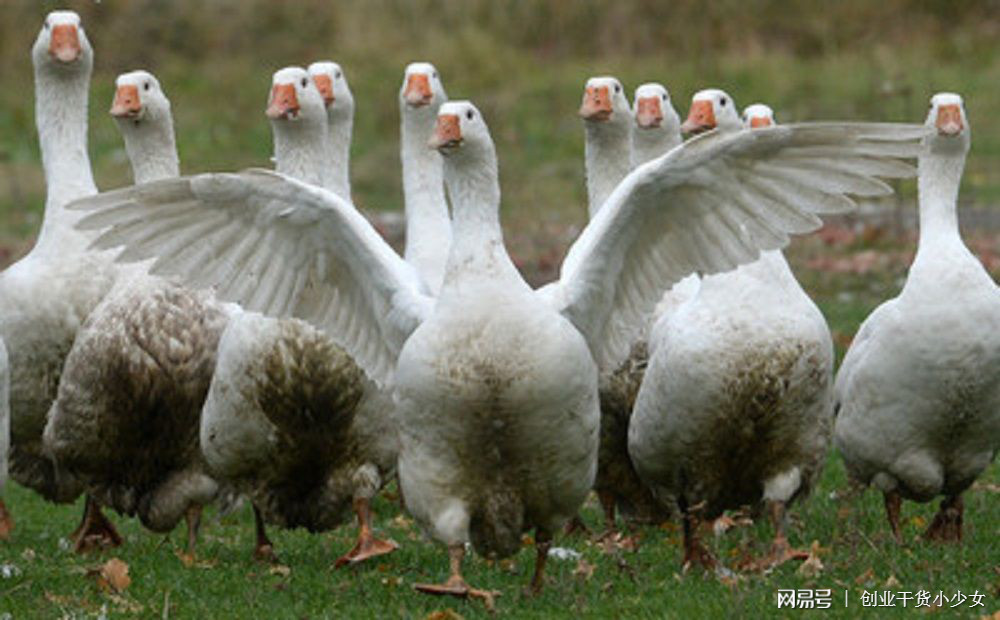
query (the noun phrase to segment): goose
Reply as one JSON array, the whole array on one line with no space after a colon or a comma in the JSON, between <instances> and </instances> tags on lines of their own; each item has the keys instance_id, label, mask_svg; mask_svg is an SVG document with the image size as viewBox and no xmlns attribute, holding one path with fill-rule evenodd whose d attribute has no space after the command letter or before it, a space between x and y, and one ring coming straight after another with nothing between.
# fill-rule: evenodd
<instances>
[{"instance_id":1,"label":"goose","mask_svg":"<svg viewBox=\"0 0 1000 620\"><path fill-rule=\"evenodd\" d=\"M208 474L198 446L199 417L213 371L219 338L234 308L215 301L210 292L189 290L167 279L146 275L147 265L137 264L122 272L113 288L86 318L66 359L56 398L50 410L43 441L61 476L67 471L87 484L89 502L110 506L123 515L137 515L145 526L156 532L170 532L183 516L187 522L187 556L193 557L202 506L213 499L219 486ZM170 104L156 77L144 70L119 75L110 112L123 136L136 184L179 176L179 168ZM78 551L87 548L90 541L82 535L73 542Z\"/></svg>"},{"instance_id":2,"label":"goose","mask_svg":"<svg viewBox=\"0 0 1000 620\"><path fill-rule=\"evenodd\" d=\"M5 488L8 476L9 426L9 411L10 375L7 351L2 339L0 339L0 540L8 540L14 527L13 519L3 500L3 492Z\"/></svg>"},{"instance_id":3,"label":"goose","mask_svg":"<svg viewBox=\"0 0 1000 620\"><path fill-rule=\"evenodd\" d=\"M579 114L584 121L585 133L585 164L588 198L588 214L591 219L597 214L607 198L629 171L631 163L631 111L621 82L612 76L598 76L587 79Z\"/></svg>"},{"instance_id":4,"label":"goose","mask_svg":"<svg viewBox=\"0 0 1000 620\"><path fill-rule=\"evenodd\" d=\"M448 99L436 67L429 62L413 62L406 67L399 97L401 124L401 156L406 224L406 240L404 259L415 268L431 291L440 291L451 241L451 223L444 188L441 154L427 147L427 142L433 131L440 105Z\"/></svg>"},{"instance_id":5,"label":"goose","mask_svg":"<svg viewBox=\"0 0 1000 620\"><path fill-rule=\"evenodd\" d=\"M354 99L344 72L338 63L330 61L317 61L308 66L307 71L323 99L327 113L327 130L330 136L327 142L328 156L328 166L323 186L350 201L351 191L349 168L350 150L352 138L354 111Z\"/></svg>"},{"instance_id":6,"label":"goose","mask_svg":"<svg viewBox=\"0 0 1000 620\"><path fill-rule=\"evenodd\" d=\"M48 410L55 398L63 364L80 325L113 284L116 272L111 254L86 250L93 236L73 228L81 214L64 208L71 200L96 193L87 150L87 117L89 84L94 54L78 15L71 11L53 11L46 16L32 49L36 95L35 110L47 190L43 224L36 243L27 255L0 274L0 338L5 342L9 358L10 384L10 473L17 482L36 491L48 500L63 503L73 502L83 490L80 481L69 475L56 477L51 460L45 456L41 440ZM110 544L114 543L113 529L96 528L84 534L98 537ZM83 521L94 525L108 521L90 518ZM88 503L86 514L96 510Z\"/></svg>"},{"instance_id":7,"label":"goose","mask_svg":"<svg viewBox=\"0 0 1000 620\"><path fill-rule=\"evenodd\" d=\"M1000 295L995 282L964 244L959 232L956 201L966 158L971 142L971 130L961 96L953 93L937 93L932 97L925 125L931 129L918 162L919 238L916 255L900 294L876 308L862 324L840 367L835 389L836 407L835 443L852 478L875 487L883 493L889 525L897 541L901 541L900 518L902 499L926 503L943 494L941 505L923 538L933 540L962 541L963 493L995 457L1000 446Z\"/></svg>"},{"instance_id":8,"label":"goose","mask_svg":"<svg viewBox=\"0 0 1000 620\"><path fill-rule=\"evenodd\" d=\"M531 590L541 590L552 533L577 511L595 479L598 425L598 367L619 365L630 352L630 326L650 312L664 289L692 271L714 273L757 258L759 249L774 249L788 242L787 232L813 230L819 222L814 213L853 206L845 192L888 187L872 178L875 173L899 171L898 158L915 156L922 126L851 123L791 125L768 130L708 132L627 175L569 250L554 289L535 291L523 280L506 251L499 220L500 196L495 148L482 115L470 101L451 101L441 105L431 145L444 155L444 178L452 210L452 239L442 290L432 296L413 267L396 254L348 202L328 191L267 170L205 174L109 192L76 202L74 208L89 212L79 226L102 231L94 248L125 247L130 259L156 258L152 270L215 286L220 296L271 316L298 316L334 337L376 383L392 391L399 437L398 473L407 508L425 530L449 549L450 577L442 584L414 584L419 591L492 601L494 593L471 587L460 574L468 541L481 553L502 557L518 550L523 530L535 527L536 561ZM729 101L722 93L710 103L724 119ZM183 215L167 211L176 202L193 207Z\"/></svg>"},{"instance_id":9,"label":"goose","mask_svg":"<svg viewBox=\"0 0 1000 620\"><path fill-rule=\"evenodd\" d=\"M632 128L631 164L633 168L659 156L667 152L681 143L680 119L671 102L669 91L661 84L649 81L636 88L633 101L633 117L636 125Z\"/></svg>"},{"instance_id":10,"label":"goose","mask_svg":"<svg viewBox=\"0 0 1000 620\"><path fill-rule=\"evenodd\" d=\"M322 331L301 320L269 318L255 312L244 312L232 319L221 339L218 362L204 407L200 435L203 452L214 474L250 495L254 509L256 528L255 558L262 560L275 560L274 548L266 533L266 523L324 531L342 524L352 507L360 525L357 545L337 560L338 567L394 551L395 542L374 537L370 501L395 470L396 437L391 425L391 395L375 387L353 360ZM339 123L350 117L325 111L320 79L310 82L307 71L291 66L274 73L267 112L273 131L278 171L319 185L330 164L324 159L329 135L346 135L340 131L326 129L328 117ZM338 96L329 106L350 105L350 99Z\"/></svg>"},{"instance_id":11,"label":"goose","mask_svg":"<svg viewBox=\"0 0 1000 620\"><path fill-rule=\"evenodd\" d=\"M703 277L695 297L655 324L650 341L650 361L639 392L629 428L628 450L637 471L664 504L676 503L684 518L684 566L716 567L716 559L699 543L698 526L703 519L714 519L725 510L763 502L772 519L776 534L769 555L758 562L759 568L770 567L804 555L790 547L785 532L785 509L791 500L808 492L822 468L832 426L833 343L823 315L799 285L779 249L763 251L759 259L730 271ZM685 129L697 132L718 126L720 131L738 132L741 123L731 98L711 89L695 95ZM856 183L851 191L861 194L882 194L889 190L882 182ZM908 176L913 168L886 162L879 170L883 176ZM751 115L748 127L768 127L750 131L764 135L781 130ZM838 174L842 167L830 161L829 175Z\"/></svg>"}]
</instances>

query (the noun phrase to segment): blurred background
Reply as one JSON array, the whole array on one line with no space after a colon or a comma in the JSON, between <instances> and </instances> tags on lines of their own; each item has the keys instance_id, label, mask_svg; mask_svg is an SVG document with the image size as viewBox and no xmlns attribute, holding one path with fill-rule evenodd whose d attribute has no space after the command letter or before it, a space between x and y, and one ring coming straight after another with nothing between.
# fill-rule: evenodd
<instances>
[{"instance_id":1,"label":"blurred background","mask_svg":"<svg viewBox=\"0 0 1000 620\"><path fill-rule=\"evenodd\" d=\"M997 274L997 203L1000 198L1000 0L847 0L825 3L797 0L652 1L594 0L547 2L540 0L369 0L362 2L243 0L137 0L71 1L3 0L0 21L0 267L27 251L40 224L44 188L34 124L30 48L47 11L68 7L80 13L96 56L90 102L90 150L97 183L103 190L130 182L130 172L121 140L108 114L116 74L141 67L157 75L172 101L182 168L186 173L269 165L272 137L263 113L273 70L330 58L343 64L357 104L351 166L355 202L365 210L400 210L402 201L398 154L398 91L406 63L423 59L437 64L450 97L475 100L491 126L500 156L504 224L512 253L534 282L552 277L566 247L586 220L583 172L583 129L576 112L587 76L610 73L622 79L629 94L643 81L664 82L683 117L693 92L708 85L727 89L741 107L759 100L772 105L780 122L841 119L923 122L931 93L951 89L964 95L973 130L973 144L961 193L963 225L970 244ZM915 183L902 183L900 199L892 199L871 217L842 222L796 244L791 253L800 276L829 314L861 315L897 288L912 251Z\"/></svg>"}]
</instances>

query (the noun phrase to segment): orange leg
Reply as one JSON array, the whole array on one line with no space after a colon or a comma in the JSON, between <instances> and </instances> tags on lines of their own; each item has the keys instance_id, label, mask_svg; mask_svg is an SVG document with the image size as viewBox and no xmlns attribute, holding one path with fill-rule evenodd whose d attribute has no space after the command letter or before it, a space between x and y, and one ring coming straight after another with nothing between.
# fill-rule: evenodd
<instances>
[{"instance_id":1,"label":"orange leg","mask_svg":"<svg viewBox=\"0 0 1000 620\"><path fill-rule=\"evenodd\" d=\"M599 491L598 497L604 513L605 531L599 538L601 541L613 540L617 537L616 518L616 504L614 494L608 491Z\"/></svg>"},{"instance_id":2,"label":"orange leg","mask_svg":"<svg viewBox=\"0 0 1000 620\"><path fill-rule=\"evenodd\" d=\"M900 517L901 513L902 499L898 492L894 491L884 492L884 503L887 517L893 536L898 544L902 544L903 541L900 528Z\"/></svg>"},{"instance_id":3,"label":"orange leg","mask_svg":"<svg viewBox=\"0 0 1000 620\"><path fill-rule=\"evenodd\" d=\"M705 569L712 570L717 566L717 559L700 543L699 532L700 519L696 513L698 511L688 509L686 502L681 502L683 525L684 549L682 564L685 570L694 565L698 565Z\"/></svg>"},{"instance_id":4,"label":"orange leg","mask_svg":"<svg viewBox=\"0 0 1000 620\"><path fill-rule=\"evenodd\" d=\"M958 543L962 541L962 529L964 509L964 503L961 495L947 496L941 503L938 511L924 535L924 539L945 542L954 542Z\"/></svg>"},{"instance_id":5,"label":"orange leg","mask_svg":"<svg viewBox=\"0 0 1000 620\"><path fill-rule=\"evenodd\" d=\"M361 562L367 559L395 551L400 546L392 540L383 540L375 537L372 531L371 522L372 518L369 500L365 497L355 498L353 502L359 525L359 533L357 542L353 549L341 556L334 565L338 568L347 564L353 564Z\"/></svg>"},{"instance_id":6,"label":"orange leg","mask_svg":"<svg viewBox=\"0 0 1000 620\"><path fill-rule=\"evenodd\" d=\"M544 531L540 530L536 530L535 544L536 550L536 556L535 571L531 583L531 595L539 595L544 585L544 569L547 561L549 550L551 546L551 535Z\"/></svg>"},{"instance_id":7,"label":"orange leg","mask_svg":"<svg viewBox=\"0 0 1000 620\"><path fill-rule=\"evenodd\" d=\"M757 563L757 568L764 569L776 567L790 560L804 560L809 557L809 553L804 551L792 548L788 541L785 530L786 521L785 516L785 503L781 501L769 501L768 506L773 526L775 530L775 535L769 555Z\"/></svg>"},{"instance_id":8,"label":"orange leg","mask_svg":"<svg viewBox=\"0 0 1000 620\"><path fill-rule=\"evenodd\" d=\"M491 611L495 609L495 597L500 595L500 592L475 589L467 584L461 575L461 565L465 551L463 543L449 546L450 570L450 576L447 581L442 584L414 584L414 588L418 591L435 595L448 595L463 598L471 598L483 600L486 607Z\"/></svg>"},{"instance_id":9,"label":"orange leg","mask_svg":"<svg viewBox=\"0 0 1000 620\"><path fill-rule=\"evenodd\" d=\"M14 527L14 521L11 515L2 499L0 499L0 540L8 540Z\"/></svg>"},{"instance_id":10,"label":"orange leg","mask_svg":"<svg viewBox=\"0 0 1000 620\"><path fill-rule=\"evenodd\" d=\"M265 524L262 516L257 506L252 504L255 521L256 544L253 555L255 560L266 562L276 562L277 558L274 552L273 545L266 533Z\"/></svg>"},{"instance_id":11,"label":"orange leg","mask_svg":"<svg viewBox=\"0 0 1000 620\"><path fill-rule=\"evenodd\" d=\"M103 548L120 546L124 542L114 526L102 512L100 506L87 494L85 502L85 509L83 519L80 525L71 536L74 552L82 553Z\"/></svg>"}]
</instances>

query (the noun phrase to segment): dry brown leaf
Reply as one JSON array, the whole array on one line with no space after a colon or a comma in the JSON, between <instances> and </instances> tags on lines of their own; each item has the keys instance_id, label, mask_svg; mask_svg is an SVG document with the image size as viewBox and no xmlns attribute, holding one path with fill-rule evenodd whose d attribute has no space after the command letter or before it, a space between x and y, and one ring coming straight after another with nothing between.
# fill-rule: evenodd
<instances>
[{"instance_id":1,"label":"dry brown leaf","mask_svg":"<svg viewBox=\"0 0 1000 620\"><path fill-rule=\"evenodd\" d=\"M812 578L817 576L824 570L824 566L819 557L820 553L824 551L820 546L818 541L814 541L811 547L808 557L797 570L798 575L808 578Z\"/></svg>"},{"instance_id":2,"label":"dry brown leaf","mask_svg":"<svg viewBox=\"0 0 1000 620\"><path fill-rule=\"evenodd\" d=\"M269 569L269 574L273 575L277 575L283 577L287 577L290 575L291 571L290 567L286 565L280 564L272 564Z\"/></svg>"},{"instance_id":3,"label":"dry brown leaf","mask_svg":"<svg viewBox=\"0 0 1000 620\"><path fill-rule=\"evenodd\" d=\"M464 617L455 611L449 608L442 610L436 610L429 613L423 620L464 620Z\"/></svg>"},{"instance_id":4,"label":"dry brown leaf","mask_svg":"<svg viewBox=\"0 0 1000 620\"><path fill-rule=\"evenodd\" d=\"M854 581L856 585L861 586L874 581L874 570L870 567L869 569L857 577L856 577Z\"/></svg>"},{"instance_id":5,"label":"dry brown leaf","mask_svg":"<svg viewBox=\"0 0 1000 620\"><path fill-rule=\"evenodd\" d=\"M919 516L913 516L911 519L911 523L915 528L920 529L924 528L926 525L926 521L923 517Z\"/></svg>"},{"instance_id":6,"label":"dry brown leaf","mask_svg":"<svg viewBox=\"0 0 1000 620\"><path fill-rule=\"evenodd\" d=\"M885 582L884 585L885 588L898 588L901 584L895 576L890 574L890 575Z\"/></svg>"},{"instance_id":7,"label":"dry brown leaf","mask_svg":"<svg viewBox=\"0 0 1000 620\"><path fill-rule=\"evenodd\" d=\"M589 580L593 575L597 566L588 562L582 556L579 560L577 565L572 574L577 577L581 577L585 580Z\"/></svg>"},{"instance_id":8,"label":"dry brown leaf","mask_svg":"<svg viewBox=\"0 0 1000 620\"><path fill-rule=\"evenodd\" d=\"M97 575L97 582L99 587L103 590L110 592L122 592L129 587L131 581L128 564L118 558L115 557L110 559L98 568L90 573Z\"/></svg>"},{"instance_id":9,"label":"dry brown leaf","mask_svg":"<svg viewBox=\"0 0 1000 620\"><path fill-rule=\"evenodd\" d=\"M393 526L403 529L408 530L410 529L413 523L412 519L407 518L402 514L400 514L393 518L391 522Z\"/></svg>"}]
</instances>

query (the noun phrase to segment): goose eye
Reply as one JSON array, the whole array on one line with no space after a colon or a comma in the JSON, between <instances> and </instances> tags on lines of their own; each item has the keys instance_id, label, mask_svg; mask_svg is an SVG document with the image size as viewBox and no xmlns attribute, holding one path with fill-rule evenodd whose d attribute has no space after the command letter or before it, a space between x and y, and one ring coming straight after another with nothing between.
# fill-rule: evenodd
<instances>
[{"instance_id":1,"label":"goose eye","mask_svg":"<svg viewBox=\"0 0 1000 620\"><path fill-rule=\"evenodd\" d=\"M621 91L621 88L620 84L615 84L615 92L618 93Z\"/></svg>"},{"instance_id":2,"label":"goose eye","mask_svg":"<svg viewBox=\"0 0 1000 620\"><path fill-rule=\"evenodd\" d=\"M725 97L722 97L720 100L720 106L725 106L727 101Z\"/></svg>"},{"instance_id":3,"label":"goose eye","mask_svg":"<svg viewBox=\"0 0 1000 620\"><path fill-rule=\"evenodd\" d=\"M308 81L306 78L302 78L301 82L301 86L305 89L308 85Z\"/></svg>"},{"instance_id":4,"label":"goose eye","mask_svg":"<svg viewBox=\"0 0 1000 620\"><path fill-rule=\"evenodd\" d=\"M435 80L436 79L438 78L438 74L435 70L432 74L432 76Z\"/></svg>"},{"instance_id":5,"label":"goose eye","mask_svg":"<svg viewBox=\"0 0 1000 620\"><path fill-rule=\"evenodd\" d=\"M148 81L144 83L144 90L149 91L150 89L150 81L149 83Z\"/></svg>"},{"instance_id":6,"label":"goose eye","mask_svg":"<svg viewBox=\"0 0 1000 620\"><path fill-rule=\"evenodd\" d=\"M474 116L473 111L471 110L467 110L466 115L466 116L468 120L472 120Z\"/></svg>"},{"instance_id":7,"label":"goose eye","mask_svg":"<svg viewBox=\"0 0 1000 620\"><path fill-rule=\"evenodd\" d=\"M49 22L45 20L44 24L44 28L47 30L51 29L49 28L51 27Z\"/></svg>"},{"instance_id":8,"label":"goose eye","mask_svg":"<svg viewBox=\"0 0 1000 620\"><path fill-rule=\"evenodd\" d=\"M666 101L667 101L667 96L666 94L662 94L661 96L661 100Z\"/></svg>"},{"instance_id":9,"label":"goose eye","mask_svg":"<svg viewBox=\"0 0 1000 620\"><path fill-rule=\"evenodd\" d=\"M335 72L335 78L340 79L342 76L342 72L339 70Z\"/></svg>"}]
</instances>

